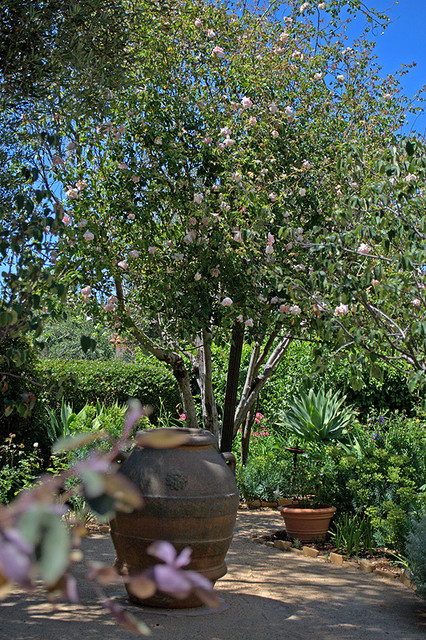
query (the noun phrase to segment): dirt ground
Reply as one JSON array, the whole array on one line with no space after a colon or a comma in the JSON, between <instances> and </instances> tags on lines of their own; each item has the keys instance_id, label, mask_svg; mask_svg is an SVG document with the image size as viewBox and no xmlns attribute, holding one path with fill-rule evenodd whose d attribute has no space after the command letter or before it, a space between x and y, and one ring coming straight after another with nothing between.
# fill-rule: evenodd
<instances>
[{"instance_id":1,"label":"dirt ground","mask_svg":"<svg viewBox=\"0 0 426 640\"><path fill-rule=\"evenodd\" d=\"M391 582L374 574L365 574L355 568L330 565L322 560L309 558L251 542L251 535L260 535L283 527L280 515L273 511L241 511L238 515L234 539L227 557L228 574L217 583L217 592L222 602L221 610L213 613L200 609L182 611L156 610L129 605L128 609L143 620L152 631L153 640L307 640L426 640L426 605L408 588L398 582ZM96 596L84 582L78 585L83 605L63 605L55 612L40 594L25 595L16 591L0 604L0 640L129 640L136 637L116 625L98 604ZM98 534L89 537L85 542L87 556L94 560L113 562L114 553L108 534ZM115 585L108 590L121 603L126 604L124 591Z\"/></svg>"}]
</instances>

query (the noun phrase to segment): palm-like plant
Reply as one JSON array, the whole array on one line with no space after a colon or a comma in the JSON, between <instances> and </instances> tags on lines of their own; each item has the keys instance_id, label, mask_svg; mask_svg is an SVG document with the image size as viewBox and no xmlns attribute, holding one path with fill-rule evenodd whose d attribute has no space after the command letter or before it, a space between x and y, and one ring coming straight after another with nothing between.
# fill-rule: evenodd
<instances>
[{"instance_id":1,"label":"palm-like plant","mask_svg":"<svg viewBox=\"0 0 426 640\"><path fill-rule=\"evenodd\" d=\"M323 387L316 393L312 388L307 392L302 390L298 397L294 397L289 404L289 408L279 415L278 424L296 437L307 442L318 443L341 442L347 440L347 428L354 416L354 411L352 407L344 405L346 397L338 392L334 393L330 389L327 393Z\"/></svg>"}]
</instances>

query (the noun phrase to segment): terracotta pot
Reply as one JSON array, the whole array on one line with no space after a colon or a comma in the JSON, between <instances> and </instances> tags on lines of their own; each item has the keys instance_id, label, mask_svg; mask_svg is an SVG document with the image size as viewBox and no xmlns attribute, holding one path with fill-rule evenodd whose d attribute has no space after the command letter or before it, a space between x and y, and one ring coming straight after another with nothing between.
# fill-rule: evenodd
<instances>
[{"instance_id":1,"label":"terracotta pot","mask_svg":"<svg viewBox=\"0 0 426 640\"><path fill-rule=\"evenodd\" d=\"M232 454L220 455L216 449L216 440L210 432L196 429L178 429L189 434L189 441L180 447L169 449L159 449L136 447L121 466L120 471L140 489L144 502L143 507L130 513L117 512L115 519L111 521L111 536L117 555L116 566L122 574L137 574L159 561L146 553L147 548L154 540L168 540L179 551L188 546L192 548L192 559L188 568L199 572L214 582L226 573L225 557L231 542L239 500L239 495L234 474L225 462ZM148 599L142 601L128 591L130 600L136 603L155 607L182 608L200 606L204 604L194 595L182 600L159 593Z\"/></svg>"},{"instance_id":2,"label":"terracotta pot","mask_svg":"<svg viewBox=\"0 0 426 640\"><path fill-rule=\"evenodd\" d=\"M285 522L286 530L289 536L302 542L309 542L325 539L331 520L336 510L334 506L315 508L305 508L298 506L284 506L278 508Z\"/></svg>"}]
</instances>

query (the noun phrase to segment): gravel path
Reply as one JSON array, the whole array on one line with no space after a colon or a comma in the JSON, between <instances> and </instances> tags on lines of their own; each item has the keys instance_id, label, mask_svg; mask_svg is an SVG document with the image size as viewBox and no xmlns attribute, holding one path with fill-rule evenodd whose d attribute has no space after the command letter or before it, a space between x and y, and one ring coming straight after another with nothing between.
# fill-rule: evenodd
<instances>
[{"instance_id":1,"label":"gravel path","mask_svg":"<svg viewBox=\"0 0 426 640\"><path fill-rule=\"evenodd\" d=\"M275 511L239 511L233 544L227 556L228 574L216 584L223 605L221 611L209 614L202 610L180 611L159 611L129 606L129 610L142 618L153 631L153 640L388 640L426 640L426 606L410 589L375 575L363 573L357 569L336 567L318 559L307 558L251 542L251 536L282 528L282 519ZM41 594L23 595L16 591L0 604L0 640L130 640L134 635L116 626L98 604L93 594L83 582L80 587L83 606L62 605L56 612L44 600ZM87 554L93 559L112 562L115 557L109 535L93 535L85 541ZM120 602L125 602L124 592L117 586L110 589Z\"/></svg>"}]
</instances>

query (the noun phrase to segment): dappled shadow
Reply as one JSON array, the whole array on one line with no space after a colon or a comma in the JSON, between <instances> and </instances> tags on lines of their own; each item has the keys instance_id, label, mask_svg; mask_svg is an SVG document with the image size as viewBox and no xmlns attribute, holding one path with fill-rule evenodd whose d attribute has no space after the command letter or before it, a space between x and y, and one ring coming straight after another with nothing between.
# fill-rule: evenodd
<instances>
[{"instance_id":1,"label":"dappled shadow","mask_svg":"<svg viewBox=\"0 0 426 640\"><path fill-rule=\"evenodd\" d=\"M153 632L153 640L280 640L287 637L293 640L388 640L395 637L404 640L424 640L426 629L426 606L401 584L386 583L375 576L366 575L355 569L344 569L251 542L251 533L265 533L282 525L277 513L241 512L238 517L235 538L227 557L228 574L217 583L217 591L224 604L222 610L215 614L194 615L189 612L160 611L128 605L133 614L145 621ZM118 628L98 603L96 596L87 583L78 580L82 606L61 605L55 613L40 592L26 595L17 592L10 595L0 606L0 640L101 640L116 638L127 640L136 636ZM86 558L111 564L114 559L114 550L108 535L96 535L84 540ZM125 603L125 591L115 584L107 591L121 603ZM76 574L82 574L84 567L76 565Z\"/></svg>"}]
</instances>

